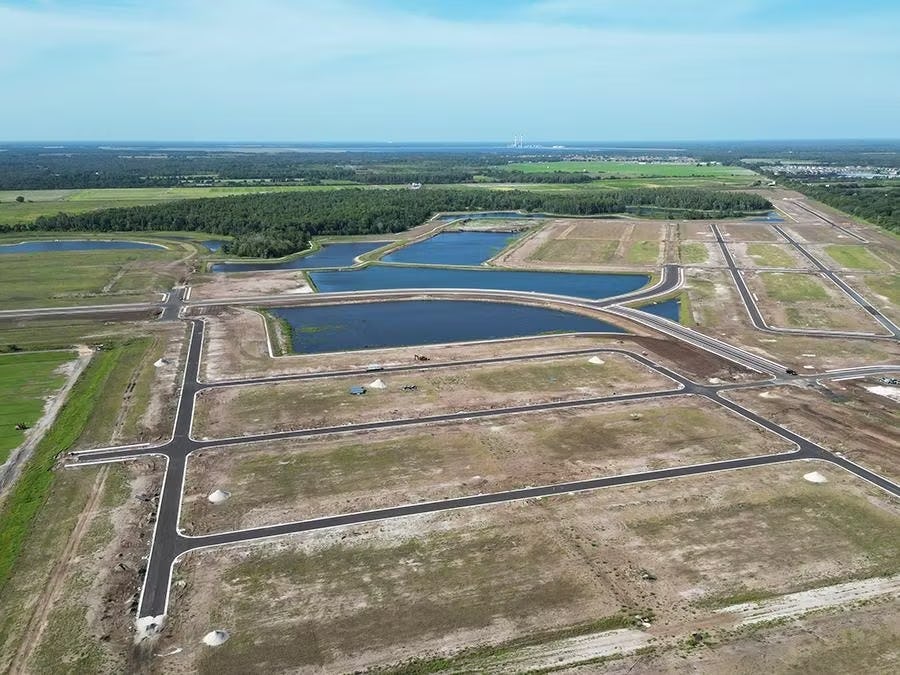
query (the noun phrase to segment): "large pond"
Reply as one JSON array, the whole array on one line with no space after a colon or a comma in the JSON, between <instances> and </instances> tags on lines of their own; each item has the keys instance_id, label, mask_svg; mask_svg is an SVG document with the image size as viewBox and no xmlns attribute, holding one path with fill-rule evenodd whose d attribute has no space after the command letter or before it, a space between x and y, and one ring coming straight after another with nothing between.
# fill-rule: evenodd
<instances>
[{"instance_id":1,"label":"large pond","mask_svg":"<svg viewBox=\"0 0 900 675\"><path fill-rule=\"evenodd\" d=\"M564 332L625 332L619 327L581 315L543 308L502 303L469 301L393 301L370 303L271 309L272 314L288 322L292 328L292 346L295 353L318 353L507 338Z\"/></svg>"},{"instance_id":2,"label":"large pond","mask_svg":"<svg viewBox=\"0 0 900 675\"><path fill-rule=\"evenodd\" d=\"M668 319L677 323L680 321L680 300L676 298L669 300L642 306L640 310L653 315Z\"/></svg>"},{"instance_id":3,"label":"large pond","mask_svg":"<svg viewBox=\"0 0 900 675\"><path fill-rule=\"evenodd\" d=\"M345 292L363 290L424 289L434 288L504 290L546 293L591 299L604 298L634 291L649 283L649 276L626 274L596 274L522 271L506 271L392 266L388 265L373 265L362 269L342 271L310 272L310 277L320 292Z\"/></svg>"},{"instance_id":4,"label":"large pond","mask_svg":"<svg viewBox=\"0 0 900 675\"><path fill-rule=\"evenodd\" d=\"M347 267L354 264L354 259L358 256L371 251L384 245L386 241L368 241L366 242L348 242L322 245L319 250L309 254L284 261L271 263L259 262L242 263L238 262L216 263L212 265L212 272L233 272L266 271L336 267Z\"/></svg>"},{"instance_id":5,"label":"large pond","mask_svg":"<svg viewBox=\"0 0 900 675\"><path fill-rule=\"evenodd\" d=\"M397 250L382 258L386 262L429 264L452 265L478 265L491 258L505 248L517 235L509 233L471 231L467 232L445 232Z\"/></svg>"},{"instance_id":6,"label":"large pond","mask_svg":"<svg viewBox=\"0 0 900 675\"><path fill-rule=\"evenodd\" d=\"M72 251L107 250L116 249L166 249L161 245L137 241L119 240L53 240L51 241L30 241L13 244L6 244L0 245L0 254Z\"/></svg>"}]
</instances>

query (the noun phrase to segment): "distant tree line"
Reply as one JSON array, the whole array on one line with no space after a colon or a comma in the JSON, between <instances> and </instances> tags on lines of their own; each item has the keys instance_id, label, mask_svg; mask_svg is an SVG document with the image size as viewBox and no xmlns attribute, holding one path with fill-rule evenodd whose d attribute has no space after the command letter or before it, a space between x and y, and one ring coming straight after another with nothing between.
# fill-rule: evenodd
<instances>
[{"instance_id":1,"label":"distant tree line","mask_svg":"<svg viewBox=\"0 0 900 675\"><path fill-rule=\"evenodd\" d=\"M739 192L718 192L696 189L636 189L601 192L580 192L556 193L470 189L428 189L414 190L345 188L331 191L298 191L178 201L149 206L107 209L77 214L62 213L52 216L41 216L32 223L15 225L15 230L70 231L200 231L233 237L223 250L229 254L259 257L276 257L307 248L311 236L381 234L402 231L419 224L440 211L515 210L577 215L595 215L621 213L636 209L653 209L660 215L679 218L728 217L771 208L771 204L761 196Z\"/></svg>"},{"instance_id":2,"label":"distant tree line","mask_svg":"<svg viewBox=\"0 0 900 675\"><path fill-rule=\"evenodd\" d=\"M892 232L900 234L900 186L892 185L888 182L872 182L816 183L779 181L782 185L800 192L832 207L865 220Z\"/></svg>"}]
</instances>

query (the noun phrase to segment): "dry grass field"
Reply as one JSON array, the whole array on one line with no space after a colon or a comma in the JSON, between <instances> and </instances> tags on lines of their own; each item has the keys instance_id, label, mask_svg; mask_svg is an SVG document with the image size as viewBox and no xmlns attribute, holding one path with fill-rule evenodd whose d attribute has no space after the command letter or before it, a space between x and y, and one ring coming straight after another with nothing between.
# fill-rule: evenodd
<instances>
[{"instance_id":1,"label":"dry grass field","mask_svg":"<svg viewBox=\"0 0 900 675\"><path fill-rule=\"evenodd\" d=\"M483 420L324 438L265 442L194 452L188 463L182 525L187 531L200 533L257 526L330 514L488 492L738 457L789 451L792 445L707 400L677 396L656 401L610 404L570 410L503 416ZM211 504L205 497L219 488L232 494L221 504Z\"/></svg>"},{"instance_id":2,"label":"dry grass field","mask_svg":"<svg viewBox=\"0 0 900 675\"><path fill-rule=\"evenodd\" d=\"M723 607L900 572L900 512L886 496L843 472L819 464L799 463L714 475L339 528L259 544L191 553L177 568L171 626L156 649L167 654L167 671L242 672L255 668L301 672L343 671L402 666L409 672L501 669L517 662L513 670L539 667L579 656L558 652L561 638L593 639L599 631L630 628L611 636L624 644L646 646L652 638L655 659L684 648L684 640L700 630L712 654L747 633L734 630L741 615ZM216 649L204 648L199 639L212 629L228 630L231 639ZM812 484L802 476L816 469L828 482ZM829 590L820 593L827 607Z\"/></svg>"}]
</instances>

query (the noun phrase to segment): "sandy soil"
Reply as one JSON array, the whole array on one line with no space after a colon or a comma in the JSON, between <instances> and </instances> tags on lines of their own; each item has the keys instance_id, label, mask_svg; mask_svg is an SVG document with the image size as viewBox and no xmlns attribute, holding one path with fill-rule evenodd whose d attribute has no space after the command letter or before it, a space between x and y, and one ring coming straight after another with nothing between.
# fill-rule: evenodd
<instances>
[{"instance_id":1,"label":"sandy soil","mask_svg":"<svg viewBox=\"0 0 900 675\"><path fill-rule=\"evenodd\" d=\"M896 480L900 480L900 414L896 403L869 391L865 388L879 383L876 377L856 380L827 381L820 387L781 387L732 391L727 396L748 408L834 451L843 453L851 460Z\"/></svg>"},{"instance_id":2,"label":"sandy soil","mask_svg":"<svg viewBox=\"0 0 900 675\"><path fill-rule=\"evenodd\" d=\"M844 330L885 334L884 328L834 284L824 277L817 275L799 275L795 273L769 272L761 273L775 280L775 275L798 279L805 283L813 283L827 295L827 299L806 299L789 302L773 298L767 290L764 278L753 272L748 272L743 275L748 287L757 299L757 305L769 325L775 327L798 328L807 328L821 330Z\"/></svg>"},{"instance_id":3,"label":"sandy soil","mask_svg":"<svg viewBox=\"0 0 900 675\"><path fill-rule=\"evenodd\" d=\"M276 271L260 273L214 273L204 276L202 281L191 284L190 301L217 299L232 299L246 296L307 293L313 292L304 274L298 270Z\"/></svg>"},{"instance_id":4,"label":"sandy soil","mask_svg":"<svg viewBox=\"0 0 900 675\"><path fill-rule=\"evenodd\" d=\"M793 450L793 446L706 399L679 396L657 401L602 405L576 410L501 416L477 422L454 423L401 430L388 430L318 438L267 442L196 452L189 457L182 525L186 531L201 533L257 526L343 512L364 510L413 502L642 471L742 456L752 456ZM206 497L218 488L231 494L226 502L212 505Z\"/></svg>"},{"instance_id":5,"label":"sandy soil","mask_svg":"<svg viewBox=\"0 0 900 675\"><path fill-rule=\"evenodd\" d=\"M677 387L676 383L624 355L597 351L601 364L590 363L588 355L550 360L537 359L525 362L400 373L375 373L313 381L300 381L215 388L201 392L197 399L193 429L195 438L227 438L273 431L313 428L391 419L414 418L467 410L479 410L647 391L671 390ZM367 387L364 396L351 396L348 389L354 386ZM373 380L385 388L372 387Z\"/></svg>"},{"instance_id":6,"label":"sandy soil","mask_svg":"<svg viewBox=\"0 0 900 675\"><path fill-rule=\"evenodd\" d=\"M747 268L752 269L769 267L773 268L782 267L779 265L772 265L762 258L748 253L748 243L744 242L736 242L728 245L729 250L734 258L737 266L740 268ZM808 260L804 258L789 244L768 243L765 245L774 247L790 259L790 264L783 266L786 268L803 270L812 269L812 264Z\"/></svg>"},{"instance_id":7,"label":"sandy soil","mask_svg":"<svg viewBox=\"0 0 900 675\"><path fill-rule=\"evenodd\" d=\"M802 336L767 334L756 330L752 325L732 280L726 270L708 270L692 268L686 271L686 284L695 323L693 327L702 332L774 359L798 370L809 370L803 366L810 366L814 372L861 365L891 363L900 358L900 351L893 342L860 339L811 338Z\"/></svg>"},{"instance_id":8,"label":"sandy soil","mask_svg":"<svg viewBox=\"0 0 900 675\"><path fill-rule=\"evenodd\" d=\"M524 648L549 643L548 654L560 644L548 632L622 613L651 618L640 630L668 646L702 628L725 638L742 618L716 611L741 593L792 594L897 569L900 561L894 542L900 533L900 506L845 473L820 465L830 482L815 486L803 480L808 462L673 481L340 528L270 542L194 553L180 564L172 617L157 651L183 650L156 663L167 672L242 672L252 666L297 672L346 671L426 657L451 656L472 645L501 644L516 638ZM232 639L214 650L201 646L200 638L212 629L228 630ZM464 662L473 670L482 670L496 652L486 651L483 662Z\"/></svg>"},{"instance_id":9,"label":"sandy soil","mask_svg":"<svg viewBox=\"0 0 900 675\"><path fill-rule=\"evenodd\" d=\"M660 242L656 265L661 264L666 256L668 224L664 221L611 219L554 219L494 259L491 264L510 268L538 268L583 270L643 268L648 265L631 263L626 257L632 245L642 241Z\"/></svg>"}]
</instances>

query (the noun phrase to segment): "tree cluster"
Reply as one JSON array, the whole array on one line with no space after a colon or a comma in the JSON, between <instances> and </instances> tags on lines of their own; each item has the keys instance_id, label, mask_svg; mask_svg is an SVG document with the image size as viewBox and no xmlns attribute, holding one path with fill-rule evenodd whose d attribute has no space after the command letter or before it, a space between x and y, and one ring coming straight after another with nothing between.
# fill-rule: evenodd
<instances>
[{"instance_id":1,"label":"tree cluster","mask_svg":"<svg viewBox=\"0 0 900 675\"><path fill-rule=\"evenodd\" d=\"M582 193L577 191L566 193L427 188L419 190L346 188L327 191L297 191L169 202L156 205L108 209L76 214L61 214L40 217L32 223L14 226L19 230L74 231L199 231L234 237L224 252L257 257L276 257L305 248L312 236L378 234L401 231L422 223L437 212L515 210L576 215L593 215L621 213L636 209L652 209L656 214L683 217L728 217L771 208L771 204L759 195L737 192L717 192L695 189L640 189Z\"/></svg>"}]
</instances>

